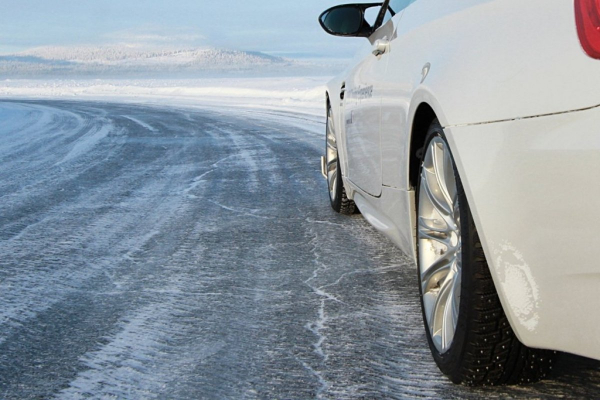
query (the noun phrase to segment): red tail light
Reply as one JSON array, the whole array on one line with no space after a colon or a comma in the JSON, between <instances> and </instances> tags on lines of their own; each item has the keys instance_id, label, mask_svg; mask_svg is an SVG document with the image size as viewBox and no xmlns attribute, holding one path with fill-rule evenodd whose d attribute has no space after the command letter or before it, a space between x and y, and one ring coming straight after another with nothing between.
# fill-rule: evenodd
<instances>
[{"instance_id":1,"label":"red tail light","mask_svg":"<svg viewBox=\"0 0 600 400\"><path fill-rule=\"evenodd\" d=\"M577 27L580 41L587 54L593 58L600 59L600 0L575 0L575 8Z\"/></svg>"}]
</instances>

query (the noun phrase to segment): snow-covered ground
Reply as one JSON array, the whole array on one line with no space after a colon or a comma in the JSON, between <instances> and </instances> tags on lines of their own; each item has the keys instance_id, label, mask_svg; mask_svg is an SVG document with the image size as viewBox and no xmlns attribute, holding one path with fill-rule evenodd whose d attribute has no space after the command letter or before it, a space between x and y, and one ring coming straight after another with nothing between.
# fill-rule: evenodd
<instances>
[{"instance_id":1,"label":"snow-covered ground","mask_svg":"<svg viewBox=\"0 0 600 400\"><path fill-rule=\"evenodd\" d=\"M42 47L14 54L0 55L0 99L50 99L69 100L74 99L193 107L200 106L204 108L237 107L286 111L323 116L324 112L325 83L345 65L344 59L291 59L268 55L263 53L213 48L150 47L139 45L107 45L100 46Z\"/></svg>"},{"instance_id":2,"label":"snow-covered ground","mask_svg":"<svg viewBox=\"0 0 600 400\"><path fill-rule=\"evenodd\" d=\"M269 78L172 79L106 80L98 79L76 80L43 80L7 79L0 81L0 99L53 99L70 100L75 99L146 104L156 104L191 107L197 106L214 108L233 107L287 111L322 116L324 112L325 84L331 77L276 77Z\"/></svg>"},{"instance_id":3,"label":"snow-covered ground","mask_svg":"<svg viewBox=\"0 0 600 400\"><path fill-rule=\"evenodd\" d=\"M312 93L320 82L302 79L286 81L222 81L193 86L174 83L168 94L153 92L167 83L137 87L146 97L135 97L128 85L107 84L117 102L71 101L75 99L109 99L94 89L74 97L77 85L65 85L45 94L63 101L0 101L0 399L271 399L536 398L599 398L600 392L599 362L565 356L554 379L523 388L468 388L451 384L438 370L431 357L424 334L413 263L358 215L351 218L334 213L328 205L327 186L320 173L318 159L324 148L324 115L311 115ZM292 83L299 93L296 103L277 104L293 97L280 87ZM23 97L35 98L36 92L25 93L23 81L12 88ZM123 104L123 100L156 102L150 105ZM189 94L188 100L177 94L176 87ZM297 114L300 103L308 113Z\"/></svg>"}]
</instances>

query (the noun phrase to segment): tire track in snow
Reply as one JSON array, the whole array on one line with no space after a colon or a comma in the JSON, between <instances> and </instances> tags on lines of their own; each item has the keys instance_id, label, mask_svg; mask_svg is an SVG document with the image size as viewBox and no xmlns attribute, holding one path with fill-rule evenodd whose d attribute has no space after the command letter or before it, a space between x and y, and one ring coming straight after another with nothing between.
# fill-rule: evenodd
<instances>
[{"instance_id":1,"label":"tire track in snow","mask_svg":"<svg viewBox=\"0 0 600 400\"><path fill-rule=\"evenodd\" d=\"M281 113L184 110L98 103L54 102L0 103L0 115L8 122L0 127L0 153L3 163L0 177L0 398L316 398L333 399L366 398L597 397L600 393L599 363L569 356L556 379L525 388L472 389L453 386L436 370L425 342L418 301L415 272L407 258L357 216L350 219L331 213L317 164L324 138L315 131L323 123ZM78 142L86 145L61 163Z\"/></svg>"}]
</instances>

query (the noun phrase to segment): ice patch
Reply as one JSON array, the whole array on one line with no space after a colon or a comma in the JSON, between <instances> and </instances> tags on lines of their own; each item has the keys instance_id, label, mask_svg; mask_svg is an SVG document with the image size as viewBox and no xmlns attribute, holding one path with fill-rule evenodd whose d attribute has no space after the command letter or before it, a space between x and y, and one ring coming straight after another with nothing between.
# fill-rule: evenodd
<instances>
[{"instance_id":1,"label":"ice patch","mask_svg":"<svg viewBox=\"0 0 600 400\"><path fill-rule=\"evenodd\" d=\"M101 126L98 128L94 128L79 139L78 140L66 156L60 161L55 165L59 165L66 162L78 157L86 153L92 149L114 129L113 125L107 124Z\"/></svg>"},{"instance_id":2,"label":"ice patch","mask_svg":"<svg viewBox=\"0 0 600 400\"><path fill-rule=\"evenodd\" d=\"M152 132L156 132L159 131L155 128L144 122L130 116L123 115L123 117L135 123Z\"/></svg>"}]
</instances>

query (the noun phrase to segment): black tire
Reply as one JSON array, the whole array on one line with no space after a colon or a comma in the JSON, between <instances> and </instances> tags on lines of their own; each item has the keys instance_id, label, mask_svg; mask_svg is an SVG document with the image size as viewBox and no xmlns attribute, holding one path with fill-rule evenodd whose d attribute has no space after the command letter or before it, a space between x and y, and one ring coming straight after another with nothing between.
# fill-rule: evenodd
<instances>
[{"instance_id":1,"label":"black tire","mask_svg":"<svg viewBox=\"0 0 600 400\"><path fill-rule=\"evenodd\" d=\"M346 192L342 178L340 161L338 152L336 147L335 151L337 178L334 185L333 195L331 190L328 190L329 193L330 203L333 210L341 214L348 215L354 215L358 210L353 200L349 199ZM327 139L330 133L336 136L334 132L330 132L330 124L326 123L326 135L325 152L326 156L332 151L328 146ZM331 118L332 109L328 104L328 119ZM325 160L329 163L329 159ZM329 178L328 180L328 187L329 185Z\"/></svg>"},{"instance_id":2,"label":"black tire","mask_svg":"<svg viewBox=\"0 0 600 400\"><path fill-rule=\"evenodd\" d=\"M333 210L341 214L346 215L352 215L357 212L357 208L354 201L348 198L343 183L341 176L337 181L337 186L338 186L336 191L337 195L332 199L331 192L329 197L331 206ZM338 167L338 171L342 171L340 170L339 157L337 161Z\"/></svg>"},{"instance_id":3,"label":"black tire","mask_svg":"<svg viewBox=\"0 0 600 400\"><path fill-rule=\"evenodd\" d=\"M443 354L436 348L428 326L423 299L423 291L421 283L420 264L418 269L419 289L424 323L430 349L439 369L455 383L473 386L515 384L525 384L537 381L546 377L552 367L557 352L528 348L518 340L504 312L489 269L460 178L453 162L460 213L461 245L461 291L458 317L454 337L450 346ZM422 158L432 139L438 136L447 144L443 129L436 119L430 126L422 153ZM421 172L416 196L421 186ZM424 168L422 159L420 169Z\"/></svg>"}]
</instances>

